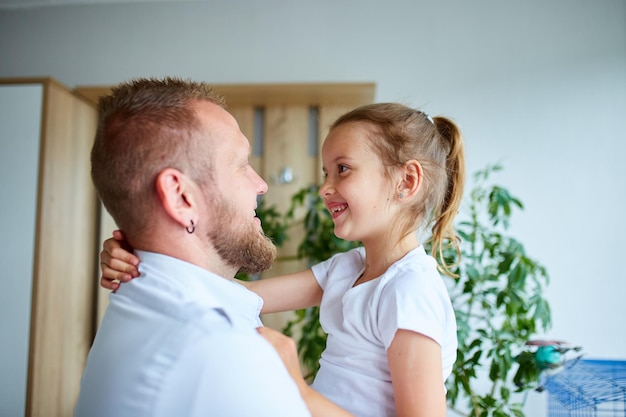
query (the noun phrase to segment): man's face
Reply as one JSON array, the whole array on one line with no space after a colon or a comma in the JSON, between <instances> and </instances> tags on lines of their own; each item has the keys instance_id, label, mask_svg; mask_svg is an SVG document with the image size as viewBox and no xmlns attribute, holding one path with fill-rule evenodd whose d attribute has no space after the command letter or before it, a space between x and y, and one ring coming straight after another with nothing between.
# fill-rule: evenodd
<instances>
[{"instance_id":1,"label":"man's face","mask_svg":"<svg viewBox=\"0 0 626 417\"><path fill-rule=\"evenodd\" d=\"M203 103L210 115L204 121L210 120L210 130L212 134L211 145L213 156L215 185L204 191L208 207L208 214L213 220L213 226L207 233L208 238L222 259L230 265L248 273L257 273L267 269L272 265L276 255L276 249L273 243L264 235L260 221L255 212L257 205L257 195L267 192L267 184L253 169L248 161L250 149L249 142L240 130L236 120L227 112L218 106L208 103ZM207 113L200 111L200 117Z\"/></svg>"}]
</instances>

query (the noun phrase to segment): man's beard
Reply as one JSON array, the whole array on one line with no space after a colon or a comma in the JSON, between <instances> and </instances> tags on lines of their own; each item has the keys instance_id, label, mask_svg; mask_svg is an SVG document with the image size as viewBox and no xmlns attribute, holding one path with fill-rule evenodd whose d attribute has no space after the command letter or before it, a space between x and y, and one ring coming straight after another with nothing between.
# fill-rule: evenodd
<instances>
[{"instance_id":1,"label":"man's beard","mask_svg":"<svg viewBox=\"0 0 626 417\"><path fill-rule=\"evenodd\" d=\"M220 219L217 227L208 236L220 257L230 265L239 268L240 273L257 274L270 268L276 257L276 246L268 239L251 219L237 220L234 215L239 212L235 207L227 202L214 202L213 213L216 219Z\"/></svg>"}]
</instances>

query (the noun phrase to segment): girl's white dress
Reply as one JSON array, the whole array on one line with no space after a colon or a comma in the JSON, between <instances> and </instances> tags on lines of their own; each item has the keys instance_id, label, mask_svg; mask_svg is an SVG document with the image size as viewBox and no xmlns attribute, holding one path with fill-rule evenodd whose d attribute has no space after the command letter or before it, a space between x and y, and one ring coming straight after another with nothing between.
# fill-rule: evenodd
<instances>
[{"instance_id":1,"label":"girl's white dress","mask_svg":"<svg viewBox=\"0 0 626 417\"><path fill-rule=\"evenodd\" d=\"M398 329L410 330L430 337L442 347L443 384L450 374L456 358L457 341L455 315L445 283L438 271L436 261L424 251L423 246L419 246L394 264L380 277L354 287L355 282L364 270L365 251L361 247L340 254L312 267L314 275L324 291L320 307L320 324L328 336L327 344L320 361L320 369L312 385L319 392L358 417L384 417L396 415L391 380L386 353Z\"/></svg>"}]
</instances>

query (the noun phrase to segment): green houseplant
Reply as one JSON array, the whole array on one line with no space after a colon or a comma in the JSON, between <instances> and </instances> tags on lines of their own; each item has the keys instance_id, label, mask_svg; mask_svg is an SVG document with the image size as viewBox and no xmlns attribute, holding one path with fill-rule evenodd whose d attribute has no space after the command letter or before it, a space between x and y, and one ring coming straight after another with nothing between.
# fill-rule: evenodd
<instances>
[{"instance_id":1,"label":"green houseplant","mask_svg":"<svg viewBox=\"0 0 626 417\"><path fill-rule=\"evenodd\" d=\"M523 209L523 204L505 188L488 182L492 173L502 170L501 165L493 165L474 173L474 185L467 198L467 218L457 225L456 230L462 241L462 259L457 271L460 279L452 281L450 292L457 317L459 346L455 366L448 382L448 401L451 408L458 411L457 406L462 398L466 398L469 411L458 414L479 417L524 416L522 402L513 399L512 392L520 393L535 387L539 377L539 370L531 352L527 350L526 342L539 332L548 329L551 323L551 314L548 302L542 297L543 290L549 279L546 269L538 262L527 255L521 242L506 234L514 208ZM491 387L484 391L477 388L480 375L486 375Z\"/></svg>"},{"instance_id":2,"label":"green houseplant","mask_svg":"<svg viewBox=\"0 0 626 417\"><path fill-rule=\"evenodd\" d=\"M450 292L457 318L459 346L455 366L448 382L448 406L460 415L479 417L523 416L522 403L514 399L513 392L521 393L535 387L539 377L539 371L531 352L527 350L525 344L533 335L550 327L550 311L548 303L542 296L542 290L548 282L548 274L541 264L527 256L521 242L506 234L514 209L523 209L523 204L506 189L488 182L492 174L502 169L501 165L493 165L474 173L474 184L465 202L467 213L455 228L461 240L462 258L455 272L460 278L449 280ZM285 220L292 223L295 211L305 209L305 215L302 224L306 235L299 245L298 256L312 264L328 258L334 254L355 247L359 243L342 241L334 236L332 220L317 193L318 186L303 189L295 194ZM295 327L299 328L298 347L303 366L311 372L308 376L311 380L317 371L319 357L325 346L326 337L319 324L319 312L317 307L298 311L284 329L285 334L293 335ZM490 387L485 391L483 382L487 377Z\"/></svg>"}]
</instances>

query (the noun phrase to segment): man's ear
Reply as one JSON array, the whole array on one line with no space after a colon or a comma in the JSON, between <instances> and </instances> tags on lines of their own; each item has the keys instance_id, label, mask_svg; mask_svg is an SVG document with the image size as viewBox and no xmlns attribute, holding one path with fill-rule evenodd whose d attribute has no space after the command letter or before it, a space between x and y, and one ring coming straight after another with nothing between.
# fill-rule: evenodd
<instances>
[{"instance_id":1,"label":"man's ear","mask_svg":"<svg viewBox=\"0 0 626 417\"><path fill-rule=\"evenodd\" d=\"M417 194L423 181L423 170L421 164L415 160L409 160L402 166L402 180L398 189L398 194L402 194L405 197L411 197Z\"/></svg>"},{"instance_id":2,"label":"man's ear","mask_svg":"<svg viewBox=\"0 0 626 417\"><path fill-rule=\"evenodd\" d=\"M183 228L189 226L191 221L196 225L198 220L198 204L194 192L198 190L194 183L186 176L176 169L170 168L166 168L158 174L156 181L156 187L157 195L165 212L175 221L179 223Z\"/></svg>"}]
</instances>

